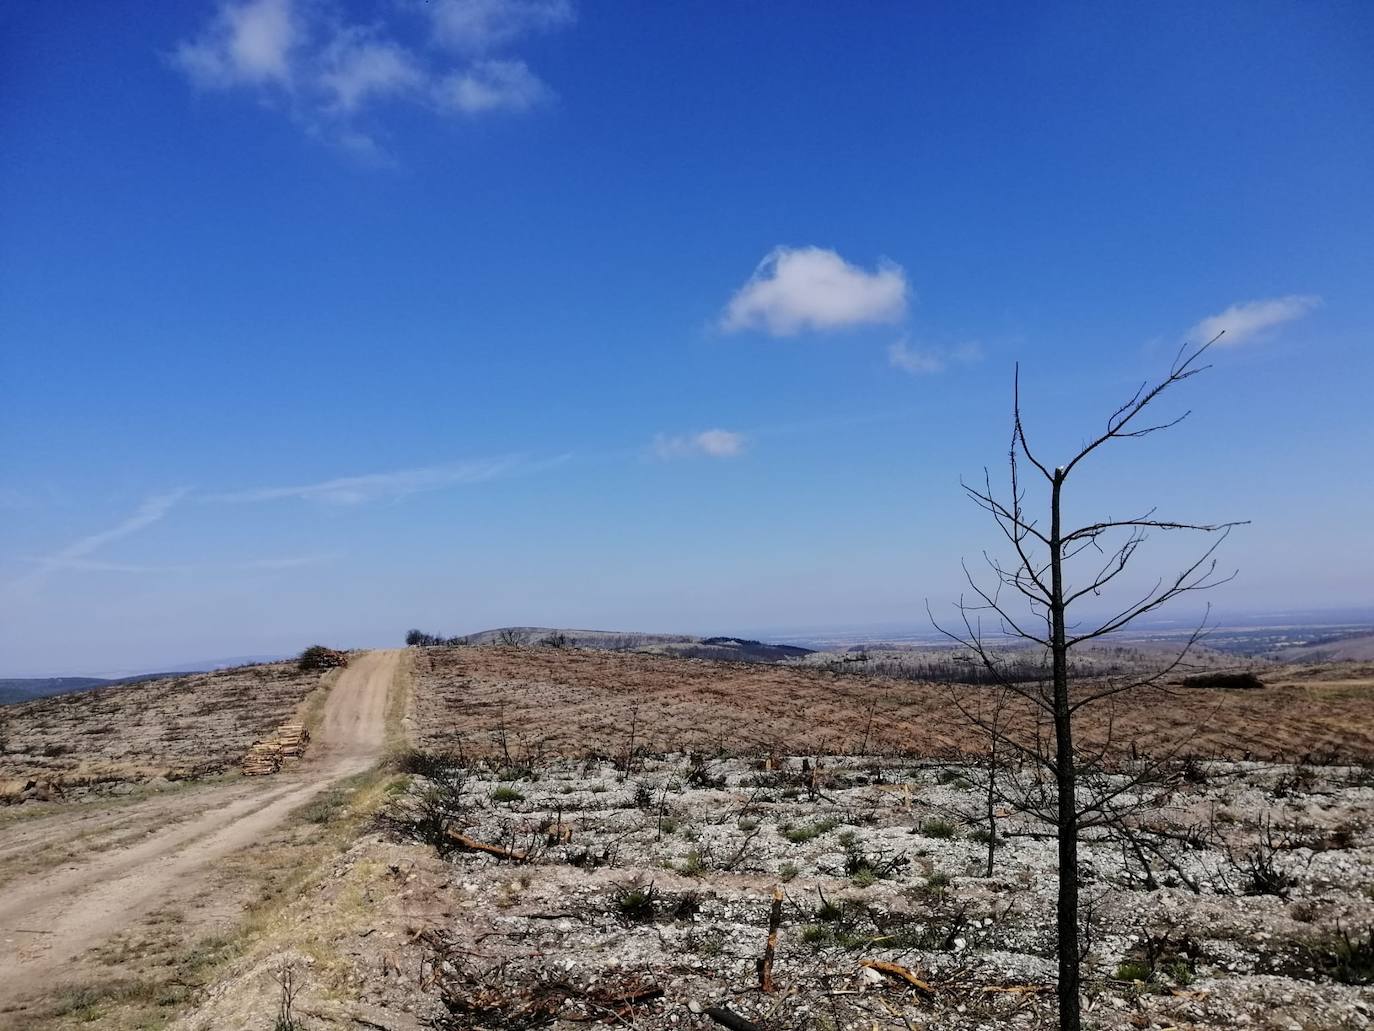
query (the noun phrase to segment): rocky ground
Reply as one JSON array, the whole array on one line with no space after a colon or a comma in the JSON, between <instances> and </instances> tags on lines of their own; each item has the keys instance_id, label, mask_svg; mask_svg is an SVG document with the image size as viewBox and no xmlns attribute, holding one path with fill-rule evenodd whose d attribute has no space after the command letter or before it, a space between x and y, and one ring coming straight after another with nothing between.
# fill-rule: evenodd
<instances>
[{"instance_id":1,"label":"rocky ground","mask_svg":"<svg viewBox=\"0 0 1374 1031\"><path fill-rule=\"evenodd\" d=\"M300 1009L320 1026L345 1026L359 1014L373 1027L502 1028L607 1024L640 1028L715 1027L706 1010L720 1006L767 1028L1053 1028L1055 844L1015 818L1002 820L992 877L985 876L987 837L959 816L979 802L971 768L868 757L835 759L789 758L771 770L740 758L701 762L673 755L638 760L629 772L611 763L559 760L529 769L495 762L460 771L419 760L420 775L389 805L381 826L345 852L309 904L312 910L368 913L316 940L304 915L306 951L259 961L258 992L269 999L282 962L294 962L305 985ZM1097 1028L1252 1028L1284 1031L1374 1027L1374 835L1374 773L1365 768L1214 764L1170 802L1169 825L1197 830L1174 875L1157 866L1152 890L1114 844L1088 844L1082 857L1090 946L1085 970L1088 1025ZM784 891L771 994L758 989L775 885ZM1263 864L1278 880L1257 884L1254 856ZM440 820L464 836L467 847L440 832ZM213 1026L212 1006L189 1026Z\"/></svg>"}]
</instances>

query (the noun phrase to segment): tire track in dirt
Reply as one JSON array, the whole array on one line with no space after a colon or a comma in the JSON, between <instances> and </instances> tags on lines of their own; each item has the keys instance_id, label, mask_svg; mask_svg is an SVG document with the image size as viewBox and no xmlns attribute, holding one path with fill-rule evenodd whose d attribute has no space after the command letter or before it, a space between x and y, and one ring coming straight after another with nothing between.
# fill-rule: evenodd
<instances>
[{"instance_id":1,"label":"tire track in dirt","mask_svg":"<svg viewBox=\"0 0 1374 1031\"><path fill-rule=\"evenodd\" d=\"M201 812L143 840L105 851L92 851L86 860L8 882L0 904L0 1006L5 1006L41 987L84 951L109 940L172 898L191 895L208 881L216 861L252 844L285 820L289 813L340 780L366 770L380 758L384 745L387 702L402 657L399 651L370 652L356 658L333 685L309 756L294 773L246 785L239 783L189 793L172 806L181 817L190 806ZM114 825L128 829L142 819L149 828L164 826L167 800L154 797L121 809Z\"/></svg>"}]
</instances>

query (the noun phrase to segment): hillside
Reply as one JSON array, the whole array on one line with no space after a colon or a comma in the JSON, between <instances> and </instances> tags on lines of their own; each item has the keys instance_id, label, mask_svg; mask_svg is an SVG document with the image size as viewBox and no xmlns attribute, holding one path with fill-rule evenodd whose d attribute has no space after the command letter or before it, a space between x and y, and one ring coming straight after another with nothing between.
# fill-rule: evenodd
<instances>
[{"instance_id":1,"label":"hillside","mask_svg":"<svg viewBox=\"0 0 1374 1031\"><path fill-rule=\"evenodd\" d=\"M220 772L234 766L253 742L285 720L322 681L319 672L300 672L293 663L278 663L205 673L167 674L129 684L108 684L12 704L3 709L4 739L0 754L0 804L20 800L24 793L61 797L161 778L172 780Z\"/></svg>"},{"instance_id":2,"label":"hillside","mask_svg":"<svg viewBox=\"0 0 1374 1031\"><path fill-rule=\"evenodd\" d=\"M1365 662L1374 661L1374 632L1345 636L1334 636L1305 644L1282 649L1272 653L1271 657L1287 662Z\"/></svg>"},{"instance_id":3,"label":"hillside","mask_svg":"<svg viewBox=\"0 0 1374 1031\"><path fill-rule=\"evenodd\" d=\"M136 675L120 678L74 677L31 678L16 678L0 679L0 705L7 705L57 695L100 688L134 684L156 680L190 675L184 672L163 672Z\"/></svg>"},{"instance_id":4,"label":"hillside","mask_svg":"<svg viewBox=\"0 0 1374 1031\"><path fill-rule=\"evenodd\" d=\"M949 756L978 751L985 741L962 717L953 699L978 689L799 664L684 662L652 653L541 648L485 647L416 649L413 735L419 748L483 754L496 747L534 755L616 755L626 750L630 739L649 752L822 754L855 752ZM1344 665L1269 668L1263 690L1172 694L1133 692L1111 706L1088 710L1080 725L1082 742L1114 741L1118 749L1163 755L1179 745L1198 755L1282 761L1310 752L1367 760L1374 756L1374 734L1366 715L1374 685L1366 671Z\"/></svg>"},{"instance_id":5,"label":"hillside","mask_svg":"<svg viewBox=\"0 0 1374 1031\"><path fill-rule=\"evenodd\" d=\"M769 663L797 659L810 654L810 649L792 645L772 644L755 640L727 636L705 637L681 634L666 634L539 627L505 627L478 632L459 639L465 645L487 645L504 644L535 645L558 641L567 647L609 651L638 652L688 658Z\"/></svg>"}]
</instances>

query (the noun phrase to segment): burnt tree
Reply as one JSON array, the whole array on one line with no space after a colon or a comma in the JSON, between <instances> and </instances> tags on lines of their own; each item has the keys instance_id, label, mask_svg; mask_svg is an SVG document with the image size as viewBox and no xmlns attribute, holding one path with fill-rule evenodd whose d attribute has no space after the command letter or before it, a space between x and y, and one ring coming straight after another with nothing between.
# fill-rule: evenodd
<instances>
[{"instance_id":1,"label":"burnt tree","mask_svg":"<svg viewBox=\"0 0 1374 1031\"><path fill-rule=\"evenodd\" d=\"M1059 466L1040 459L1029 443L1022 416L1018 366L1014 386L1007 494L997 494L985 469L982 485L962 484L968 497L993 518L1012 554L1006 561L984 554L988 572L982 582L963 566L971 594L956 607L962 628L936 628L971 651L991 686L950 689L963 718L982 730L988 740L987 811L1000 798L1018 813L1053 827L1058 847L1057 949L1060 1026L1063 1031L1080 1029L1080 967L1086 952L1080 919L1079 838L1086 830L1129 844L1148 872L1149 826L1139 815L1162 803L1173 788L1167 767L1183 743L1129 767L1108 761L1118 729L1109 717L1105 737L1087 746L1075 743L1075 727L1085 708L1134 692L1164 689L1208 627L1206 615L1174 654L1146 670L1129 670L1112 675L1072 674L1070 652L1116 632L1183 595L1219 586L1233 577L1218 575L1215 552L1236 523L1195 523L1158 518L1153 510L1124 519L1110 517L1075 527L1066 526L1064 507L1067 485L1083 462L1115 442L1143 437L1178 425L1189 413L1156 423L1143 414L1169 389L1209 368L1200 361L1213 342L1181 350L1164 378L1142 386L1108 417L1104 428ZM1151 532L1196 532L1213 538L1198 558L1086 624L1075 623L1070 614L1075 603L1109 594ZM1038 489L1037 514L1028 511L1025 477ZM1027 652L1042 669L1038 676L1026 676Z\"/></svg>"}]
</instances>

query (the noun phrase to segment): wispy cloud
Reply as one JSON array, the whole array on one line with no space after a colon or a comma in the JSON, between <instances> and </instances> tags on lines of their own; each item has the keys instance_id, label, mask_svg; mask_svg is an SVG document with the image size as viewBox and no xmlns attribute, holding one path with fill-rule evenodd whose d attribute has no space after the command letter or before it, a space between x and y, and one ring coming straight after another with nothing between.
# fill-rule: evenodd
<instances>
[{"instance_id":1,"label":"wispy cloud","mask_svg":"<svg viewBox=\"0 0 1374 1031\"><path fill-rule=\"evenodd\" d=\"M381 155L376 138L379 111L388 102L422 106L440 115L476 116L526 111L550 99L554 93L522 60L501 51L533 33L565 27L575 19L568 0L434 0L379 8L388 18L363 24L351 22L338 0L219 0L214 13L197 34L174 47L168 61L201 90L246 92L291 115L308 133L360 154Z\"/></svg>"},{"instance_id":2,"label":"wispy cloud","mask_svg":"<svg viewBox=\"0 0 1374 1031\"><path fill-rule=\"evenodd\" d=\"M673 435L658 434L652 444L653 455L662 460L668 460L693 457L729 458L742 454L747 444L747 437L742 433L720 429L710 429L695 434Z\"/></svg>"},{"instance_id":3,"label":"wispy cloud","mask_svg":"<svg viewBox=\"0 0 1374 1031\"><path fill-rule=\"evenodd\" d=\"M458 52L476 55L485 53L508 44L530 33L553 30L567 26L575 20L575 12L569 0L425 0L424 8L431 20L436 41Z\"/></svg>"},{"instance_id":4,"label":"wispy cloud","mask_svg":"<svg viewBox=\"0 0 1374 1031\"><path fill-rule=\"evenodd\" d=\"M872 272L849 263L834 251L816 247L791 248L780 245L765 257L748 281L729 302L720 323L727 333L754 328L778 336L790 336L804 330L832 330L867 324L898 322L906 312L908 287L904 270L893 262L881 261Z\"/></svg>"},{"instance_id":5,"label":"wispy cloud","mask_svg":"<svg viewBox=\"0 0 1374 1031\"><path fill-rule=\"evenodd\" d=\"M273 557L221 562L158 564L129 563L85 558L66 559L56 562L50 558L33 558L24 561L45 564L52 570L138 574L160 574L197 572L206 573L237 571L266 571L291 569L324 564L334 560L336 555L308 555L304 556Z\"/></svg>"},{"instance_id":6,"label":"wispy cloud","mask_svg":"<svg viewBox=\"0 0 1374 1031\"><path fill-rule=\"evenodd\" d=\"M1224 336L1217 342L1217 346L1236 346L1261 333L1304 316L1322 303L1321 297L1314 295L1288 295L1282 297L1244 302L1234 304L1221 313L1210 316L1197 323L1187 334L1188 339L1199 343L1211 340L1224 331Z\"/></svg>"},{"instance_id":7,"label":"wispy cloud","mask_svg":"<svg viewBox=\"0 0 1374 1031\"><path fill-rule=\"evenodd\" d=\"M418 493L456 485L480 482L532 465L518 456L336 478L299 485L245 489L206 495L203 500L212 502L243 503L292 499L342 505L355 505L371 501L395 499Z\"/></svg>"},{"instance_id":8,"label":"wispy cloud","mask_svg":"<svg viewBox=\"0 0 1374 1031\"><path fill-rule=\"evenodd\" d=\"M952 365L969 365L982 361L982 348L976 343L966 343L950 348L913 348L905 337L889 345L888 352L889 365L913 375L925 375L943 372Z\"/></svg>"},{"instance_id":9,"label":"wispy cloud","mask_svg":"<svg viewBox=\"0 0 1374 1031\"><path fill-rule=\"evenodd\" d=\"M81 568L82 564L93 562L89 558L92 554L117 541L143 530L162 520L172 508L184 499L189 491L188 487L152 496L144 501L132 515L114 526L78 539L50 555L34 559L35 568L9 584L11 588L35 587L54 572L62 569Z\"/></svg>"}]
</instances>

